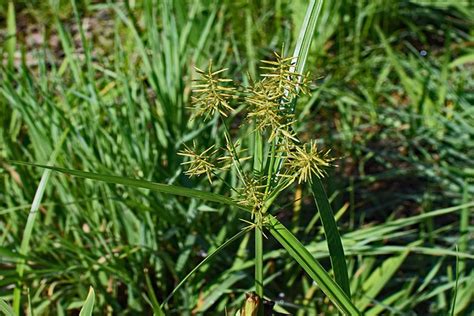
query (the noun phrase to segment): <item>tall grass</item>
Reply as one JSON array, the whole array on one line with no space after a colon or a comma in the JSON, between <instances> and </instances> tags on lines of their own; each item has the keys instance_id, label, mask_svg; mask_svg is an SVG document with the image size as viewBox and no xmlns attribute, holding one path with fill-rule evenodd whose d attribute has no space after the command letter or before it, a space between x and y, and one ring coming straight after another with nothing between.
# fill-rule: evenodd
<instances>
[{"instance_id":1,"label":"tall grass","mask_svg":"<svg viewBox=\"0 0 474 316\"><path fill-rule=\"evenodd\" d=\"M430 2L422 1L327 1L321 6L305 68L312 73L312 95L300 97L295 105L296 129L303 141L316 138L319 146L332 148L337 164L315 189L316 204L310 187L295 185L273 203L273 232L262 237L263 252L249 234L241 233L243 210L222 205L230 194L224 181L216 180L209 186L206 179L186 177L178 151L194 141L202 148L225 144L224 129L217 119L189 121L193 65L203 69L211 58L216 68L229 68L228 75L247 85L247 71L256 79L260 59L268 59L284 42L287 56L295 46L307 6L306 1L263 1L258 4L245 1L146 1L115 3L41 3L38 11L26 2L16 1L14 15L6 3L0 3L2 27L24 26L25 16L41 22L48 15L56 22L45 25L46 36L57 36L60 46L35 50L24 46L26 35L18 31L14 47L8 39L0 51L5 61L0 70L0 258L0 308L7 312L14 301L14 287L21 296L20 310L26 312L29 304L35 314L79 312L92 285L95 292L94 310L98 314L159 313L162 302L165 314L235 314L245 301L245 293L255 290L255 249L260 255L258 277L265 298L276 302L275 311L304 315L333 314L336 308L319 289L336 280L345 292L348 286L355 306L366 315L393 314L470 314L474 276L472 268L472 177L473 138L471 49L467 43L472 40L472 9L461 1ZM55 149L59 147L54 165L103 182L52 173L46 186L39 185L44 170L27 165L13 165L12 160L46 165ZM336 262L335 242L329 227L337 224L347 260L347 269ZM30 210L37 210L27 252L21 246ZM102 14L110 24L86 29L84 19ZM287 254L299 257L299 262L317 261L335 277L318 272L319 266L302 266ZM227 173L224 180L233 187L239 185L236 172ZM236 132L231 125L232 136L248 139L252 127ZM238 123L244 110L240 108L230 117ZM249 148L260 141L251 139L242 144ZM41 202L33 197L44 189ZM15 270L24 263L23 277ZM348 281L337 273L346 269ZM61 146L63 130L70 130Z\"/></svg>"}]
</instances>

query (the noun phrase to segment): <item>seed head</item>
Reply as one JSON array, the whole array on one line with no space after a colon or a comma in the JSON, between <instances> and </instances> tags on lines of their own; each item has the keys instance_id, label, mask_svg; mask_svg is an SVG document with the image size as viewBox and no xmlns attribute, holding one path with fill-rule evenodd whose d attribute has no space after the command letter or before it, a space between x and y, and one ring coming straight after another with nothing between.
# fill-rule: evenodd
<instances>
[{"instance_id":1,"label":"seed head","mask_svg":"<svg viewBox=\"0 0 474 316\"><path fill-rule=\"evenodd\" d=\"M207 70L202 70L198 68L195 68L200 77L193 86L193 90L192 103L196 109L193 118L200 116L204 116L207 118L217 112L224 116L227 116L227 112L231 112L233 110L229 103L233 96L234 96L235 88L223 85L233 81L230 79L219 78L219 75L228 69L224 69L213 71L212 66L212 61L210 61Z\"/></svg>"},{"instance_id":2,"label":"seed head","mask_svg":"<svg viewBox=\"0 0 474 316\"><path fill-rule=\"evenodd\" d=\"M324 177L326 173L325 168L329 167L334 159L329 157L330 150L323 152L319 151L316 142L312 141L301 146L293 144L287 146L287 156L286 165L287 171L285 175L297 180L300 183L309 181L312 182L312 176L314 175L320 178Z\"/></svg>"},{"instance_id":3,"label":"seed head","mask_svg":"<svg viewBox=\"0 0 474 316\"><path fill-rule=\"evenodd\" d=\"M266 188L261 184L263 181L263 179L258 180L253 177L245 176L243 180L244 187L240 191L240 195L236 203L249 208L252 212L252 217L256 216L261 217L261 212L263 208L264 204L264 194L262 191Z\"/></svg>"},{"instance_id":4,"label":"seed head","mask_svg":"<svg viewBox=\"0 0 474 316\"><path fill-rule=\"evenodd\" d=\"M282 136L287 139L297 140L290 126L294 123L294 116L290 111L290 104L300 92L305 92L305 80L303 75L294 72L294 65L295 57L284 58L275 52L276 61L261 61L268 66L260 67L267 72L262 75L263 79L250 87L248 97L245 99L250 106L248 118L256 120L256 129L263 133L266 130L270 131L269 142L273 141L278 136Z\"/></svg>"},{"instance_id":5,"label":"seed head","mask_svg":"<svg viewBox=\"0 0 474 316\"><path fill-rule=\"evenodd\" d=\"M283 57L279 53L274 52L276 60L274 61L262 60L261 62L268 66L259 67L267 72L261 74L273 87L276 94L283 94L288 102L289 101L298 96L300 91L306 94L306 81L305 76L296 72L295 69L297 59L294 57Z\"/></svg>"},{"instance_id":6,"label":"seed head","mask_svg":"<svg viewBox=\"0 0 474 316\"><path fill-rule=\"evenodd\" d=\"M196 153L196 149L191 149L185 145L185 149L177 154L190 158L189 161L183 162L182 165L189 165L188 170L184 173L190 177L194 176L198 176L204 174L206 175L210 183L212 183L212 179L211 177L213 173L216 169L216 165L211 161L213 161L213 157L219 150L213 150L214 145L213 145L200 154ZM194 144L194 148L196 147Z\"/></svg>"}]
</instances>

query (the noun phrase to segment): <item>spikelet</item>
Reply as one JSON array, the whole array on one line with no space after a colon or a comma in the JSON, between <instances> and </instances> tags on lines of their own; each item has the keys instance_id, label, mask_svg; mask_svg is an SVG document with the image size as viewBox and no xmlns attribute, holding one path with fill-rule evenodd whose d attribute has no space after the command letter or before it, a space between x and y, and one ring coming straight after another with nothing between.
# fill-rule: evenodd
<instances>
[{"instance_id":1,"label":"spikelet","mask_svg":"<svg viewBox=\"0 0 474 316\"><path fill-rule=\"evenodd\" d=\"M286 172L282 175L294 179L299 183L311 181L313 175L319 178L325 177L326 173L325 169L330 166L334 158L329 157L330 150L325 152L319 151L316 142L310 141L309 143L301 145L292 144L287 146L286 160L285 165Z\"/></svg>"},{"instance_id":2,"label":"spikelet","mask_svg":"<svg viewBox=\"0 0 474 316\"><path fill-rule=\"evenodd\" d=\"M265 186L261 184L264 180L264 178L258 179L252 176L245 175L243 181L244 186L239 190L240 192L239 198L237 199L237 203L241 205L250 209L252 213L252 218L255 218L255 216L262 217L262 211L264 204L264 193L261 191L265 190Z\"/></svg>"},{"instance_id":3,"label":"spikelet","mask_svg":"<svg viewBox=\"0 0 474 316\"><path fill-rule=\"evenodd\" d=\"M261 132L269 131L269 136L268 141L272 142L277 136L297 141L291 126L294 122L294 116L290 111L290 103L297 97L300 92L306 93L306 80L304 76L295 72L294 69L294 57L284 58L275 52L276 61L262 61L266 66L260 68L267 71L262 75L263 79L256 83L252 84L248 91L248 95L246 99L249 106L248 119L253 119L256 123L256 129Z\"/></svg>"},{"instance_id":4,"label":"spikelet","mask_svg":"<svg viewBox=\"0 0 474 316\"><path fill-rule=\"evenodd\" d=\"M184 156L189 158L189 161L183 162L182 165L188 165L188 168L185 174L191 177L205 174L209 182L212 183L212 177L213 173L217 168L213 161L213 157L219 150L213 150L214 145L199 154L196 151L196 146L195 144L193 149L186 146L183 151L178 152L179 155Z\"/></svg>"},{"instance_id":5,"label":"spikelet","mask_svg":"<svg viewBox=\"0 0 474 316\"><path fill-rule=\"evenodd\" d=\"M207 70L202 70L198 68L195 68L196 72L200 75L200 79L195 80L195 84L193 84L193 91L192 102L195 111L192 117L192 119L203 115L206 119L213 115L217 112L226 117L227 113L233 111L233 110L229 103L234 96L236 88L227 86L233 81L230 79L219 78L220 74L228 69L224 69L213 71L212 66L212 61L210 61Z\"/></svg>"}]
</instances>

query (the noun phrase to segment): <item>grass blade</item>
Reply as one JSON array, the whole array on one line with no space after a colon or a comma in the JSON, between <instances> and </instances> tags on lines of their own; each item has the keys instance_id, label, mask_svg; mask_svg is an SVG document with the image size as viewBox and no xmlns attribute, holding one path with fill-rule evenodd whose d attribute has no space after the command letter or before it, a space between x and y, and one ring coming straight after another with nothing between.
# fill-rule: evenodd
<instances>
[{"instance_id":1,"label":"grass blade","mask_svg":"<svg viewBox=\"0 0 474 316\"><path fill-rule=\"evenodd\" d=\"M391 257L384 261L380 266L375 269L364 283L362 287L364 291L364 296L358 301L357 306L361 310L366 309L372 301L382 291L384 287L392 278L401 265L409 254L410 250L409 245L406 251L399 255Z\"/></svg>"},{"instance_id":2,"label":"grass blade","mask_svg":"<svg viewBox=\"0 0 474 316\"><path fill-rule=\"evenodd\" d=\"M95 299L95 293L93 288L91 287L90 286L89 292L83 306L80 311L79 316L91 316L93 312L94 303Z\"/></svg>"},{"instance_id":3,"label":"grass blade","mask_svg":"<svg viewBox=\"0 0 474 316\"><path fill-rule=\"evenodd\" d=\"M171 298L184 283L197 271L205 264L211 260L214 256L220 252L229 245L239 238L252 229L252 227L247 227L249 228L244 229L226 241L221 245L214 250L188 273L174 289L164 301L161 305L162 308Z\"/></svg>"},{"instance_id":4,"label":"grass blade","mask_svg":"<svg viewBox=\"0 0 474 316\"><path fill-rule=\"evenodd\" d=\"M268 228L271 233L277 240L310 276L318 285L321 289L337 307L342 312L348 315L360 315L359 311L355 306L350 299L319 263L290 231L273 216L268 216L269 224Z\"/></svg>"},{"instance_id":5,"label":"grass blade","mask_svg":"<svg viewBox=\"0 0 474 316\"><path fill-rule=\"evenodd\" d=\"M14 65L16 45L16 25L15 10L13 1L9 1L8 5L7 20L7 35L6 48L8 56L8 65L9 67L13 67Z\"/></svg>"},{"instance_id":6,"label":"grass blade","mask_svg":"<svg viewBox=\"0 0 474 316\"><path fill-rule=\"evenodd\" d=\"M459 281L460 274L459 267L459 257L456 257L456 268L455 272L456 276L455 285L453 289L452 302L451 301L450 315L453 316L455 315L455 309L458 291Z\"/></svg>"},{"instance_id":7,"label":"grass blade","mask_svg":"<svg viewBox=\"0 0 474 316\"><path fill-rule=\"evenodd\" d=\"M39 208L48 182L51 174L51 170L45 170L43 174L37 189L32 203L23 234L19 253L26 256L29 251L29 245ZM20 260L16 268L19 278L19 282L14 290L13 304L13 308L16 314L19 316L21 299L21 278L23 277L25 266L25 260ZM69 131L67 128L63 133L50 158L48 164L53 164L58 155L62 145Z\"/></svg>"},{"instance_id":8,"label":"grass blade","mask_svg":"<svg viewBox=\"0 0 474 316\"><path fill-rule=\"evenodd\" d=\"M11 161L12 164L31 166L43 168L87 179L90 179L115 184L119 184L132 187L148 189L157 192L192 198L195 198L212 202L220 203L246 210L245 208L238 204L230 198L218 194L172 185L156 183L150 181L144 180L111 175L101 174L57 167L38 164L18 161Z\"/></svg>"},{"instance_id":9,"label":"grass blade","mask_svg":"<svg viewBox=\"0 0 474 316\"><path fill-rule=\"evenodd\" d=\"M312 185L313 194L318 211L320 215L327 241L330 257L330 258L336 281L350 299L351 296L350 291L350 285L348 276L344 250L341 239L333 213L333 212L321 181L318 177Z\"/></svg>"},{"instance_id":10,"label":"grass blade","mask_svg":"<svg viewBox=\"0 0 474 316\"><path fill-rule=\"evenodd\" d=\"M9 305L2 299L0 299L0 310L4 315L9 316L14 316L15 314L13 310L10 305Z\"/></svg>"},{"instance_id":11,"label":"grass blade","mask_svg":"<svg viewBox=\"0 0 474 316\"><path fill-rule=\"evenodd\" d=\"M298 37L293 55L296 60L296 64L291 67L289 71L295 71L303 75L309 50L314 34L316 26L321 10L324 0L318 0L316 5L316 0L311 0L307 7L306 12L305 18ZM283 157L277 158L275 163L276 169L275 174L279 173L282 167ZM290 106L289 112L294 114L296 106L296 98L294 98Z\"/></svg>"},{"instance_id":12,"label":"grass blade","mask_svg":"<svg viewBox=\"0 0 474 316\"><path fill-rule=\"evenodd\" d=\"M303 73L305 66L310 47L314 34L317 23L321 10L324 0L318 0L316 5L316 0L312 0L308 6L301 30L297 41L293 56L297 58L296 72Z\"/></svg>"}]
</instances>

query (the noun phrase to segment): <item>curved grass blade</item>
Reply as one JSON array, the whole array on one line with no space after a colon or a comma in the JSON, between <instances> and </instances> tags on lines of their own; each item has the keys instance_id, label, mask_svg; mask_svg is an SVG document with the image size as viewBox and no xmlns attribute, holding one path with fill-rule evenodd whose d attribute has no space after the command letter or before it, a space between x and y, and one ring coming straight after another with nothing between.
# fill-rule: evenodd
<instances>
[{"instance_id":1,"label":"curved grass blade","mask_svg":"<svg viewBox=\"0 0 474 316\"><path fill-rule=\"evenodd\" d=\"M316 26L321 10L324 0L311 0L308 6L301 30L299 34L293 56L297 58L297 64L295 70L297 72L303 74L309 50L314 34Z\"/></svg>"},{"instance_id":2,"label":"curved grass blade","mask_svg":"<svg viewBox=\"0 0 474 316\"><path fill-rule=\"evenodd\" d=\"M15 316L15 314L11 306L6 303L3 299L0 299L0 310L4 315L9 316Z\"/></svg>"},{"instance_id":3,"label":"curved grass blade","mask_svg":"<svg viewBox=\"0 0 474 316\"><path fill-rule=\"evenodd\" d=\"M14 1L8 1L7 22L7 33L6 48L8 59L8 66L13 68L15 60L15 55L16 43L17 33L15 13Z\"/></svg>"},{"instance_id":4,"label":"curved grass blade","mask_svg":"<svg viewBox=\"0 0 474 316\"><path fill-rule=\"evenodd\" d=\"M145 271L145 278L147 289L149 294L149 298L150 302L149 302L153 309L154 316L165 316L165 315L156 297L151 281L149 276L148 271Z\"/></svg>"},{"instance_id":5,"label":"curved grass blade","mask_svg":"<svg viewBox=\"0 0 474 316\"><path fill-rule=\"evenodd\" d=\"M38 212L45 190L51 174L51 170L45 170L42 176L34 197L23 233L19 251L20 255L26 256L29 251L29 245ZM23 276L25 267L25 260L19 260L16 269L19 279L13 293L13 308L16 314L19 315L21 302L21 280ZM67 136L69 129L66 129L61 136L60 139L56 145L54 150L50 157L48 164L54 163Z\"/></svg>"},{"instance_id":6,"label":"curved grass blade","mask_svg":"<svg viewBox=\"0 0 474 316\"><path fill-rule=\"evenodd\" d=\"M419 240L407 246L407 250L400 254L389 258L385 260L382 264L377 267L364 282L362 286L364 293L363 297L357 302L357 307L361 310L365 310L390 281L401 266L407 257L410 252L410 246L419 244Z\"/></svg>"},{"instance_id":7,"label":"curved grass blade","mask_svg":"<svg viewBox=\"0 0 474 316\"><path fill-rule=\"evenodd\" d=\"M320 179L316 178L312 185L313 194L318 211L320 215L326 237L331 262L336 281L338 284L344 291L349 298L351 297L350 290L350 285L348 276L344 250L341 239L333 213L332 209Z\"/></svg>"},{"instance_id":8,"label":"curved grass blade","mask_svg":"<svg viewBox=\"0 0 474 316\"><path fill-rule=\"evenodd\" d=\"M293 57L296 62L290 69L290 71L294 71L303 75L307 58L319 16L320 16L321 10L324 0L311 0L307 7L305 16L296 44L295 49L293 53ZM279 173L282 167L284 158L280 156L275 161L274 167L276 166L275 174ZM296 107L296 98L294 98L289 107L289 112L294 114Z\"/></svg>"},{"instance_id":9,"label":"curved grass blade","mask_svg":"<svg viewBox=\"0 0 474 316\"><path fill-rule=\"evenodd\" d=\"M455 314L455 309L458 291L459 281L460 274L459 267L459 258L457 255L456 260L456 271L455 269L456 274L455 287L454 285L453 292L451 305L450 312L450 316L454 316Z\"/></svg>"},{"instance_id":10,"label":"curved grass blade","mask_svg":"<svg viewBox=\"0 0 474 316\"><path fill-rule=\"evenodd\" d=\"M253 227L247 227L229 239L213 251L187 274L173 290L164 301L161 305L161 307L165 306L165 305L177 291L189 278L205 264L210 261L213 257L233 242L238 239L246 233L250 231Z\"/></svg>"},{"instance_id":11,"label":"curved grass blade","mask_svg":"<svg viewBox=\"0 0 474 316\"><path fill-rule=\"evenodd\" d=\"M91 287L90 286L89 292L83 306L80 311L79 316L91 316L93 312L93 310L95 299L95 293L93 288Z\"/></svg>"},{"instance_id":12,"label":"curved grass blade","mask_svg":"<svg viewBox=\"0 0 474 316\"><path fill-rule=\"evenodd\" d=\"M339 286L330 276L320 264L290 231L274 217L269 215L268 217L269 225L267 227L271 233L277 240L297 262L310 276L318 285L321 289L336 306L339 310L347 315L362 315L351 300Z\"/></svg>"},{"instance_id":13,"label":"curved grass blade","mask_svg":"<svg viewBox=\"0 0 474 316\"><path fill-rule=\"evenodd\" d=\"M62 173L84 178L115 184L119 184L132 187L148 189L157 192L199 199L223 204L236 207L244 210L248 210L237 203L230 198L217 194L178 186L156 183L150 181L144 180L111 175L101 174L77 170L44 165L18 161L9 161L13 164L38 167L48 169Z\"/></svg>"}]
</instances>

